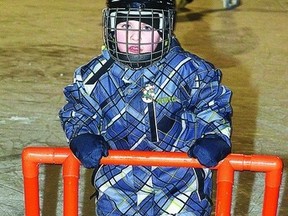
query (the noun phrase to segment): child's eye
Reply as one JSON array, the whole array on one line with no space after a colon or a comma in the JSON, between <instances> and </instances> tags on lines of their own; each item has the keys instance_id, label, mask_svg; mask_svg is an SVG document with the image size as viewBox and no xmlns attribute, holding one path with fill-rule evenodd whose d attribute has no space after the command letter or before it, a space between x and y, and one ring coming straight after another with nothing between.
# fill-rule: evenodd
<instances>
[{"instance_id":1,"label":"child's eye","mask_svg":"<svg viewBox=\"0 0 288 216\"><path fill-rule=\"evenodd\" d=\"M147 31L152 31L153 29L154 28L148 25L146 25L142 28Z\"/></svg>"},{"instance_id":2,"label":"child's eye","mask_svg":"<svg viewBox=\"0 0 288 216\"><path fill-rule=\"evenodd\" d=\"M121 27L119 28L123 29L127 29L131 28L131 25L128 23L129 24L125 23L119 26Z\"/></svg>"}]
</instances>

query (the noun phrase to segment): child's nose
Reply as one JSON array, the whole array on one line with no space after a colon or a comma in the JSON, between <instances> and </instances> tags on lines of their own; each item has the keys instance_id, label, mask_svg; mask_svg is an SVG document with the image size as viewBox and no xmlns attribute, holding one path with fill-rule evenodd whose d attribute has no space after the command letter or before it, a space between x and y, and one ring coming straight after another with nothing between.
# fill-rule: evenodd
<instances>
[{"instance_id":1,"label":"child's nose","mask_svg":"<svg viewBox=\"0 0 288 216\"><path fill-rule=\"evenodd\" d=\"M130 35L131 40L137 41L141 40L141 36L140 31L136 31L138 30L134 31L131 31L131 37Z\"/></svg>"}]
</instances>

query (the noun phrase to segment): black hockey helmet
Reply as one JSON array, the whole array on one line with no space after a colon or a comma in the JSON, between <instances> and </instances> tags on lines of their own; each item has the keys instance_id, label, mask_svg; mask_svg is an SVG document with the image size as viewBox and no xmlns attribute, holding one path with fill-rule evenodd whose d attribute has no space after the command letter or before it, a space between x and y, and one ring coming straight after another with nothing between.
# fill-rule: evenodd
<instances>
[{"instance_id":1,"label":"black hockey helmet","mask_svg":"<svg viewBox=\"0 0 288 216\"><path fill-rule=\"evenodd\" d=\"M104 42L112 58L132 68L139 68L148 66L157 61L161 60L169 51L174 28L175 8L175 0L106 0L107 8L104 9L103 14ZM154 46L157 48L150 52L132 54L127 52L119 51L118 46L119 45L116 39L117 24L121 22L127 22L130 20L135 20L149 25L155 29L160 35L162 39L159 43ZM145 31L139 28L138 33L141 39L141 32ZM138 45L141 45L140 40Z\"/></svg>"}]
</instances>

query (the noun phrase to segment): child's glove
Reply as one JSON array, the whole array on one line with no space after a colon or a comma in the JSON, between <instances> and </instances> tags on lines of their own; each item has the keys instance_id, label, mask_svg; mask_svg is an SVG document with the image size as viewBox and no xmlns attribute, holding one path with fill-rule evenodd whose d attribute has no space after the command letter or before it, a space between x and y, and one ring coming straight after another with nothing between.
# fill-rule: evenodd
<instances>
[{"instance_id":1,"label":"child's glove","mask_svg":"<svg viewBox=\"0 0 288 216\"><path fill-rule=\"evenodd\" d=\"M216 135L212 134L210 134L203 137L204 138L197 139L193 146L187 152L189 157L192 157L198 159L198 160L203 166L208 167L213 167L217 165L219 161L220 161L226 157L230 152L231 154L231 149L229 145L220 137Z\"/></svg>"},{"instance_id":2,"label":"child's glove","mask_svg":"<svg viewBox=\"0 0 288 216\"><path fill-rule=\"evenodd\" d=\"M108 151L109 147L107 142L105 141L103 137L99 135L87 134L82 134L72 139L70 143L70 148L76 157L81 161L82 165L86 168L94 168L98 167L102 156L108 156Z\"/></svg>"}]
</instances>

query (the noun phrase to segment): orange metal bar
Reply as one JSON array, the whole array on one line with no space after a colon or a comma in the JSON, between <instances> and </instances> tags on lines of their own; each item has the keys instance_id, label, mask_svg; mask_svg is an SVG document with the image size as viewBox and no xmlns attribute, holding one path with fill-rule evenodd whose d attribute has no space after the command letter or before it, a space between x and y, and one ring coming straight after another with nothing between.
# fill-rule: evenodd
<instances>
[{"instance_id":1,"label":"orange metal bar","mask_svg":"<svg viewBox=\"0 0 288 216\"><path fill-rule=\"evenodd\" d=\"M265 189L262 215L267 216L272 216L277 214L279 191L281 182L283 165L282 160L275 156L255 155L231 154L217 165L217 167L211 168L217 170L217 182L216 205L215 214L218 216L226 216L230 215L232 198L232 188L234 181L234 171L244 171L263 172L266 174L265 183ZM64 194L64 208L63 212L65 216L74 216L78 215L78 195L79 161L73 155L68 148L34 147L28 147L23 150L22 159L24 182L25 216L36 216L40 215L39 198L38 165L44 163L63 164ZM188 158L185 153L167 152L121 151L110 150L109 156L101 159L101 164L119 164L139 166L164 166L187 167L193 167L198 168L203 167L196 159Z\"/></svg>"},{"instance_id":2,"label":"orange metal bar","mask_svg":"<svg viewBox=\"0 0 288 216\"><path fill-rule=\"evenodd\" d=\"M185 153L175 152L151 152L139 151L109 150L109 157L103 157L101 161L102 165L103 164L109 165L114 164L131 165L136 166L160 166L181 167L192 167L199 168L203 167L196 159L190 158Z\"/></svg>"}]
</instances>

